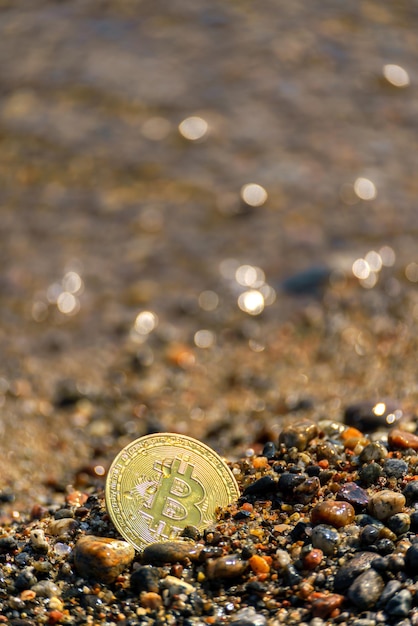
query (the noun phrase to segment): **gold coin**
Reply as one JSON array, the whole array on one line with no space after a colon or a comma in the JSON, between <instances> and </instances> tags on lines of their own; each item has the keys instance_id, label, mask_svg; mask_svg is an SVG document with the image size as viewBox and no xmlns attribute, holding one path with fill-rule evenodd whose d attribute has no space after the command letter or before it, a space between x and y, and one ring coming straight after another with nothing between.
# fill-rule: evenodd
<instances>
[{"instance_id":1,"label":"gold coin","mask_svg":"<svg viewBox=\"0 0 418 626\"><path fill-rule=\"evenodd\" d=\"M140 551L150 543L174 539L187 525L202 529L215 520L217 507L227 505L239 497L239 488L231 471L219 455L206 445L190 437L172 433L160 433L142 437L128 444L117 456L110 467L106 482L106 503L109 514L119 533Z\"/></svg>"}]
</instances>

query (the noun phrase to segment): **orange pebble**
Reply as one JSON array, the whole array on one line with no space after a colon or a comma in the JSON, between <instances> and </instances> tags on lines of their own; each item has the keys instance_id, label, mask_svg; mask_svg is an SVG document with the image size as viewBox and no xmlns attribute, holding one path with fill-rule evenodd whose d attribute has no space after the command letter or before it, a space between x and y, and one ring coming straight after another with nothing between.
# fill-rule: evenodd
<instances>
[{"instance_id":1,"label":"orange pebble","mask_svg":"<svg viewBox=\"0 0 418 626\"><path fill-rule=\"evenodd\" d=\"M319 461L318 464L322 469L327 469L329 466L329 461L327 459L323 459Z\"/></svg>"},{"instance_id":2,"label":"orange pebble","mask_svg":"<svg viewBox=\"0 0 418 626\"><path fill-rule=\"evenodd\" d=\"M256 469L260 469L268 467L268 460L266 457L260 456L262 457L255 457L253 460L253 467Z\"/></svg>"},{"instance_id":3,"label":"orange pebble","mask_svg":"<svg viewBox=\"0 0 418 626\"><path fill-rule=\"evenodd\" d=\"M270 567L266 560L262 557L257 555L253 555L249 560L249 563L251 568L254 573L259 574L265 574L269 572L270 571Z\"/></svg>"},{"instance_id":4,"label":"orange pebble","mask_svg":"<svg viewBox=\"0 0 418 626\"><path fill-rule=\"evenodd\" d=\"M349 427L341 434L341 438L344 442L350 439L359 439L364 437L363 433L359 430L353 427Z\"/></svg>"},{"instance_id":5,"label":"orange pebble","mask_svg":"<svg viewBox=\"0 0 418 626\"><path fill-rule=\"evenodd\" d=\"M64 615L61 611L57 610L51 610L48 615L48 624L56 624L62 621Z\"/></svg>"},{"instance_id":6,"label":"orange pebble","mask_svg":"<svg viewBox=\"0 0 418 626\"><path fill-rule=\"evenodd\" d=\"M303 565L306 569L311 570L315 569L321 563L323 556L322 550L318 549L313 549L303 557Z\"/></svg>"},{"instance_id":7,"label":"orange pebble","mask_svg":"<svg viewBox=\"0 0 418 626\"><path fill-rule=\"evenodd\" d=\"M241 506L241 510L252 512L253 510L253 505L251 503L247 502Z\"/></svg>"}]
</instances>

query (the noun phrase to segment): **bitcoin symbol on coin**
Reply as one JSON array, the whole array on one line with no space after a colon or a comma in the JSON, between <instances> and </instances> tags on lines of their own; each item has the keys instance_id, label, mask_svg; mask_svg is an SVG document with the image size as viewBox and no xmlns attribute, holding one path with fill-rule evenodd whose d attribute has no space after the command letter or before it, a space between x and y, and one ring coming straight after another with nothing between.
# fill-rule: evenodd
<instances>
[{"instance_id":1,"label":"bitcoin symbol on coin","mask_svg":"<svg viewBox=\"0 0 418 626\"><path fill-rule=\"evenodd\" d=\"M217 507L228 504L239 497L239 491L234 477L224 461L212 450L203 444L189 437L168 433L150 435L134 441L121 451L114 461L109 471L106 484L106 502L112 520L120 533L138 549L152 542L171 539L180 533L184 527L190 525L203 528L213 521Z\"/></svg>"}]
</instances>

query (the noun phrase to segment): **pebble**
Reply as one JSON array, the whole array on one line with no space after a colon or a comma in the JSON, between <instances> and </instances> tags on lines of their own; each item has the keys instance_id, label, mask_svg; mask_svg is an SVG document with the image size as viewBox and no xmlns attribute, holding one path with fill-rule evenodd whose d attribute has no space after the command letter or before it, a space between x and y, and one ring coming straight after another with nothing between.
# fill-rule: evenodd
<instances>
[{"instance_id":1,"label":"pebble","mask_svg":"<svg viewBox=\"0 0 418 626\"><path fill-rule=\"evenodd\" d=\"M359 455L359 459L361 463L369 463L373 461L379 461L387 457L388 452L386 448L382 444L378 442L372 442L365 446Z\"/></svg>"},{"instance_id":2,"label":"pebble","mask_svg":"<svg viewBox=\"0 0 418 626\"><path fill-rule=\"evenodd\" d=\"M409 449L418 450L418 435L397 429L392 429L388 434L388 443L391 448L396 449Z\"/></svg>"},{"instance_id":3,"label":"pebble","mask_svg":"<svg viewBox=\"0 0 418 626\"><path fill-rule=\"evenodd\" d=\"M341 591L349 587L358 576L370 568L373 561L380 557L379 555L373 552L363 551L357 553L354 557L342 565L338 570L335 576L334 583L334 591Z\"/></svg>"},{"instance_id":4,"label":"pebble","mask_svg":"<svg viewBox=\"0 0 418 626\"><path fill-rule=\"evenodd\" d=\"M270 572L270 566L268 562L261 556L257 555L252 555L249 560L249 564L251 569L254 573L258 574L262 573L263 574Z\"/></svg>"},{"instance_id":5,"label":"pebble","mask_svg":"<svg viewBox=\"0 0 418 626\"><path fill-rule=\"evenodd\" d=\"M321 564L323 557L323 551L317 548L311 550L303 556L302 561L304 569L313 570Z\"/></svg>"},{"instance_id":6,"label":"pebble","mask_svg":"<svg viewBox=\"0 0 418 626\"><path fill-rule=\"evenodd\" d=\"M218 578L234 578L243 574L248 568L248 562L241 559L238 555L231 554L215 559L208 559L206 566L206 574L208 578L212 580Z\"/></svg>"},{"instance_id":7,"label":"pebble","mask_svg":"<svg viewBox=\"0 0 418 626\"><path fill-rule=\"evenodd\" d=\"M398 421L403 415L397 403L390 401L379 402L371 401L362 401L347 406L344 413L344 420L345 424L358 428L361 432L370 433L382 428L388 428L392 426L394 422Z\"/></svg>"},{"instance_id":8,"label":"pebble","mask_svg":"<svg viewBox=\"0 0 418 626\"><path fill-rule=\"evenodd\" d=\"M407 504L410 505L418 501L418 480L411 480L406 486L402 492L406 499Z\"/></svg>"},{"instance_id":9,"label":"pebble","mask_svg":"<svg viewBox=\"0 0 418 626\"><path fill-rule=\"evenodd\" d=\"M376 484L378 480L383 473L381 466L375 462L363 466L359 471L359 481L367 487Z\"/></svg>"},{"instance_id":10,"label":"pebble","mask_svg":"<svg viewBox=\"0 0 418 626\"><path fill-rule=\"evenodd\" d=\"M378 607L381 608L385 606L388 601L392 598L392 596L400 590L402 586L401 582L397 580L390 580L386 585L381 595L379 600Z\"/></svg>"},{"instance_id":11,"label":"pebble","mask_svg":"<svg viewBox=\"0 0 418 626\"><path fill-rule=\"evenodd\" d=\"M338 500L342 500L349 503L353 506L355 510L360 510L367 507L369 501L369 497L368 493L354 482L348 482L342 486L336 496Z\"/></svg>"},{"instance_id":12,"label":"pebble","mask_svg":"<svg viewBox=\"0 0 418 626\"><path fill-rule=\"evenodd\" d=\"M337 594L330 594L326 595L324 593L322 597L316 597L312 602L312 615L315 617L319 617L325 619L327 619L335 609L339 608L342 604L345 599L344 596Z\"/></svg>"},{"instance_id":13,"label":"pebble","mask_svg":"<svg viewBox=\"0 0 418 626\"><path fill-rule=\"evenodd\" d=\"M405 566L406 570L412 574L418 573L418 543L413 543L408 549L405 555Z\"/></svg>"},{"instance_id":14,"label":"pebble","mask_svg":"<svg viewBox=\"0 0 418 626\"><path fill-rule=\"evenodd\" d=\"M266 626L267 620L265 616L261 614L257 613L253 607L246 607L237 611L231 619L231 623L235 626Z\"/></svg>"},{"instance_id":15,"label":"pebble","mask_svg":"<svg viewBox=\"0 0 418 626\"><path fill-rule=\"evenodd\" d=\"M267 441L269 442L266 442L263 448L262 455L269 459L269 460L274 458L276 452L276 448L275 444L271 441Z\"/></svg>"},{"instance_id":16,"label":"pebble","mask_svg":"<svg viewBox=\"0 0 418 626\"><path fill-rule=\"evenodd\" d=\"M140 596L140 603L143 608L153 610L157 610L162 607L163 603L162 597L158 593L154 592L142 592Z\"/></svg>"},{"instance_id":17,"label":"pebble","mask_svg":"<svg viewBox=\"0 0 418 626\"><path fill-rule=\"evenodd\" d=\"M267 474L245 488L243 495L244 497L249 496L264 496L270 493L276 492L278 487L278 483L271 475Z\"/></svg>"},{"instance_id":18,"label":"pebble","mask_svg":"<svg viewBox=\"0 0 418 626\"><path fill-rule=\"evenodd\" d=\"M389 490L382 490L382 491L375 493L370 499L368 507L370 514L380 520L385 520L397 513L401 512L405 505L406 501L404 494Z\"/></svg>"},{"instance_id":19,"label":"pebble","mask_svg":"<svg viewBox=\"0 0 418 626\"><path fill-rule=\"evenodd\" d=\"M195 561L199 558L203 545L190 541L169 541L165 542L159 542L148 545L144 550L142 556L143 563L149 563L153 564L158 563L172 563L183 562L188 560Z\"/></svg>"},{"instance_id":20,"label":"pebble","mask_svg":"<svg viewBox=\"0 0 418 626\"><path fill-rule=\"evenodd\" d=\"M390 477L394 477L398 479L404 477L408 472L408 464L403 460L394 458L390 458L385 460L383 467L385 474Z\"/></svg>"},{"instance_id":21,"label":"pebble","mask_svg":"<svg viewBox=\"0 0 418 626\"><path fill-rule=\"evenodd\" d=\"M398 617L407 617L411 608L413 599L411 592L407 589L402 589L394 595L387 603L385 606L385 611L388 615Z\"/></svg>"},{"instance_id":22,"label":"pebble","mask_svg":"<svg viewBox=\"0 0 418 626\"><path fill-rule=\"evenodd\" d=\"M130 575L130 586L133 591L137 593L144 591L158 592L159 590L160 572L158 568L150 566L140 566Z\"/></svg>"},{"instance_id":23,"label":"pebble","mask_svg":"<svg viewBox=\"0 0 418 626\"><path fill-rule=\"evenodd\" d=\"M47 552L49 548L49 545L45 537L44 531L41 529L33 529L30 533L30 542L32 546L36 551L43 552Z\"/></svg>"},{"instance_id":24,"label":"pebble","mask_svg":"<svg viewBox=\"0 0 418 626\"><path fill-rule=\"evenodd\" d=\"M288 449L295 447L300 452L306 450L311 440L317 436L318 432L318 428L316 423L310 420L302 420L286 426L279 435L279 444L284 444Z\"/></svg>"},{"instance_id":25,"label":"pebble","mask_svg":"<svg viewBox=\"0 0 418 626\"><path fill-rule=\"evenodd\" d=\"M33 572L33 568L28 567L23 569L17 577L14 584L16 591L21 591L29 589L35 584L37 583L37 579Z\"/></svg>"},{"instance_id":26,"label":"pebble","mask_svg":"<svg viewBox=\"0 0 418 626\"><path fill-rule=\"evenodd\" d=\"M410 528L411 523L410 516L406 513L397 513L389 518L386 522L387 527L398 536L399 536L407 532Z\"/></svg>"},{"instance_id":27,"label":"pebble","mask_svg":"<svg viewBox=\"0 0 418 626\"><path fill-rule=\"evenodd\" d=\"M71 532L77 529L78 525L77 521L70 517L64 517L66 518L61 518L51 521L48 527L48 532L50 535L64 537L68 536Z\"/></svg>"},{"instance_id":28,"label":"pebble","mask_svg":"<svg viewBox=\"0 0 418 626\"><path fill-rule=\"evenodd\" d=\"M196 590L194 586L190 584L185 581L178 578L176 576L168 575L163 579L162 583L162 587L169 589L171 595L174 595L183 593L189 595Z\"/></svg>"},{"instance_id":29,"label":"pebble","mask_svg":"<svg viewBox=\"0 0 418 626\"><path fill-rule=\"evenodd\" d=\"M340 541L340 537L337 531L331 526L320 524L313 528L311 538L313 547L321 550L326 556L330 556L335 552L338 545Z\"/></svg>"},{"instance_id":30,"label":"pebble","mask_svg":"<svg viewBox=\"0 0 418 626\"><path fill-rule=\"evenodd\" d=\"M60 594L58 586L51 581L47 580L42 580L31 587L32 591L34 591L37 596L49 598L55 597Z\"/></svg>"},{"instance_id":31,"label":"pebble","mask_svg":"<svg viewBox=\"0 0 418 626\"><path fill-rule=\"evenodd\" d=\"M347 502L343 501L335 501L329 500L317 504L313 509L311 515L311 520L313 524L320 524L322 523L330 525L336 528L342 527L352 523L355 517L355 512L353 506Z\"/></svg>"},{"instance_id":32,"label":"pebble","mask_svg":"<svg viewBox=\"0 0 418 626\"><path fill-rule=\"evenodd\" d=\"M135 557L135 550L130 544L124 541L111 538L99 537L91 535L86 535L79 539L73 551L74 559L74 564L78 572L81 576L105 583L110 583L114 581L125 568L127 568Z\"/></svg>"},{"instance_id":33,"label":"pebble","mask_svg":"<svg viewBox=\"0 0 418 626\"><path fill-rule=\"evenodd\" d=\"M384 582L382 577L373 569L368 569L357 577L349 587L347 595L349 599L356 607L362 611L369 609L375 606L384 588Z\"/></svg>"}]
</instances>

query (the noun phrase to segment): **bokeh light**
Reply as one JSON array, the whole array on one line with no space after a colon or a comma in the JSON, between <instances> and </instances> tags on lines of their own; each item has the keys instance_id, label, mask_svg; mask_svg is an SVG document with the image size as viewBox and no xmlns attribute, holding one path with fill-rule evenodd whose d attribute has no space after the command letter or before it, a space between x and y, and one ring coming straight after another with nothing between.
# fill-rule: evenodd
<instances>
[{"instance_id":1,"label":"bokeh light","mask_svg":"<svg viewBox=\"0 0 418 626\"><path fill-rule=\"evenodd\" d=\"M238 305L241 310L251 315L259 315L264 310L265 304L263 295L257 290L252 289L244 292L239 295L238 300Z\"/></svg>"},{"instance_id":2,"label":"bokeh light","mask_svg":"<svg viewBox=\"0 0 418 626\"><path fill-rule=\"evenodd\" d=\"M368 201L375 199L377 195L377 191L374 183L370 179L362 177L360 177L355 180L354 185L354 190L356 194L359 198L363 200Z\"/></svg>"},{"instance_id":3,"label":"bokeh light","mask_svg":"<svg viewBox=\"0 0 418 626\"><path fill-rule=\"evenodd\" d=\"M394 64L386 64L383 68L383 74L387 81L394 86L400 88L407 87L410 83L410 79L407 71L402 67L398 65Z\"/></svg>"},{"instance_id":4,"label":"bokeh light","mask_svg":"<svg viewBox=\"0 0 418 626\"><path fill-rule=\"evenodd\" d=\"M206 135L208 131L208 125L207 121L200 117L196 116L192 116L183 120L179 125L179 131L182 136L186 139L191 141L195 141L203 139Z\"/></svg>"},{"instance_id":5,"label":"bokeh light","mask_svg":"<svg viewBox=\"0 0 418 626\"><path fill-rule=\"evenodd\" d=\"M134 325L134 329L138 334L143 335L147 335L153 331L156 327L158 323L158 318L156 314L151 311L145 310L147 311L141 311L136 317Z\"/></svg>"},{"instance_id":6,"label":"bokeh light","mask_svg":"<svg viewBox=\"0 0 418 626\"><path fill-rule=\"evenodd\" d=\"M196 332L194 336L194 342L197 347L205 349L212 347L215 343L216 338L214 333L212 331L205 329L201 329Z\"/></svg>"},{"instance_id":7,"label":"bokeh light","mask_svg":"<svg viewBox=\"0 0 418 626\"><path fill-rule=\"evenodd\" d=\"M268 197L267 191L261 185L254 183L250 183L244 185L241 189L241 197L244 202L249 206L258 207L264 205Z\"/></svg>"}]
</instances>

